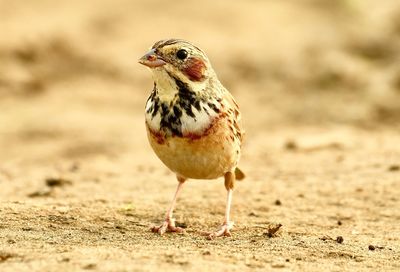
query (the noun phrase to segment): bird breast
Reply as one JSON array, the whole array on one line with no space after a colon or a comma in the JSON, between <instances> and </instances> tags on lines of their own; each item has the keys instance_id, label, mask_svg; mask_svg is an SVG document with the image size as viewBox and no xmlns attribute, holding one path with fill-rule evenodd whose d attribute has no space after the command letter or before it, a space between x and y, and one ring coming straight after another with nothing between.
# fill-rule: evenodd
<instances>
[{"instance_id":1,"label":"bird breast","mask_svg":"<svg viewBox=\"0 0 400 272\"><path fill-rule=\"evenodd\" d=\"M219 102L216 101L212 102L200 101L195 98L193 103L182 101L179 98L174 101L170 102L161 101L158 97L150 97L146 105L145 119L148 126L151 130L165 135L166 136L173 136L184 137L188 135L200 135L206 131L217 117L219 113Z\"/></svg>"},{"instance_id":2,"label":"bird breast","mask_svg":"<svg viewBox=\"0 0 400 272\"><path fill-rule=\"evenodd\" d=\"M229 121L224 114L220 114L213 121L201 134L197 134L189 133L182 137L173 136L169 137L162 133L152 130L147 124L147 129L149 141L154 151L161 160L169 169L183 177L197 179L214 179L221 176L235 168L240 157L240 142L233 136L229 128Z\"/></svg>"}]
</instances>

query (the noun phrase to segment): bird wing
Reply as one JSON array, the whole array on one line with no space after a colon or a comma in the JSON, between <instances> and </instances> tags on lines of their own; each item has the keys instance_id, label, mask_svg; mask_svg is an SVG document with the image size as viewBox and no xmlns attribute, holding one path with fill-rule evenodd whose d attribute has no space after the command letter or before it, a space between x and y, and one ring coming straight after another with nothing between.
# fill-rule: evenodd
<instances>
[{"instance_id":1,"label":"bird wing","mask_svg":"<svg viewBox=\"0 0 400 272\"><path fill-rule=\"evenodd\" d=\"M242 124L241 115L238 104L236 102L233 96L227 91L226 90L225 96L226 97L224 97L227 102L229 108L228 110L229 118L231 119L235 136L240 142L241 144L243 141L245 132Z\"/></svg>"},{"instance_id":2,"label":"bird wing","mask_svg":"<svg viewBox=\"0 0 400 272\"><path fill-rule=\"evenodd\" d=\"M227 102L228 106L228 118L232 121L228 122L231 124L233 133L234 133L234 137L239 141L240 147L244 139L245 132L243 128L239 107L234 98L227 90L224 98ZM235 169L235 176L237 180L242 180L246 177L245 176L244 172L237 167Z\"/></svg>"}]
</instances>

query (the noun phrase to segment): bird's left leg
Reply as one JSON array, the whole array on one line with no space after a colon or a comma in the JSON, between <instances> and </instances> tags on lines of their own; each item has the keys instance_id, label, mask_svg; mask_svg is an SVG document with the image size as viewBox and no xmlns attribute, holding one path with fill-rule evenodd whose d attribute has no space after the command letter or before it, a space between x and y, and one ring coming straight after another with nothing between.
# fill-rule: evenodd
<instances>
[{"instance_id":1,"label":"bird's left leg","mask_svg":"<svg viewBox=\"0 0 400 272\"><path fill-rule=\"evenodd\" d=\"M166 232L174 232L183 233L185 229L178 227L175 226L175 221L173 218L173 211L178 197L183 185L186 180L187 179L178 175L177 177L178 183L178 185L176 191L169 209L167 211L165 220L160 226L156 226L152 227L152 231L160 234L161 235L165 233Z\"/></svg>"},{"instance_id":2,"label":"bird's left leg","mask_svg":"<svg viewBox=\"0 0 400 272\"><path fill-rule=\"evenodd\" d=\"M234 172L228 172L224 175L225 181L225 187L227 190L227 198L226 203L225 218L223 223L219 230L215 232L208 234L208 238L210 239L214 239L215 237L226 236L231 236L230 230L233 228L234 222L230 221L230 209L232 200L234 184L235 180L235 176Z\"/></svg>"}]
</instances>

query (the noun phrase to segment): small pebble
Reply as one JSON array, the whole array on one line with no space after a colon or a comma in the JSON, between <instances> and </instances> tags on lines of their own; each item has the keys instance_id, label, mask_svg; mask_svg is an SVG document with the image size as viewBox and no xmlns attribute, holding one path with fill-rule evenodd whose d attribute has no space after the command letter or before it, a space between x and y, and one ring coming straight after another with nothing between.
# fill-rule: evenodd
<instances>
[{"instance_id":1,"label":"small pebble","mask_svg":"<svg viewBox=\"0 0 400 272\"><path fill-rule=\"evenodd\" d=\"M97 265L93 263L91 263L86 265L82 268L86 270L91 270L96 269Z\"/></svg>"},{"instance_id":2,"label":"small pebble","mask_svg":"<svg viewBox=\"0 0 400 272\"><path fill-rule=\"evenodd\" d=\"M60 178L47 178L45 181L46 185L49 187L61 187L65 185L72 185L72 181L66 179Z\"/></svg>"},{"instance_id":3,"label":"small pebble","mask_svg":"<svg viewBox=\"0 0 400 272\"><path fill-rule=\"evenodd\" d=\"M248 216L257 217L259 216L253 211L249 213Z\"/></svg>"},{"instance_id":4,"label":"small pebble","mask_svg":"<svg viewBox=\"0 0 400 272\"><path fill-rule=\"evenodd\" d=\"M369 244L368 249L372 251L375 250L375 246L371 245L370 246Z\"/></svg>"},{"instance_id":5,"label":"small pebble","mask_svg":"<svg viewBox=\"0 0 400 272\"><path fill-rule=\"evenodd\" d=\"M298 148L298 146L294 140L289 140L285 143L284 148L287 150L297 150Z\"/></svg>"},{"instance_id":6,"label":"small pebble","mask_svg":"<svg viewBox=\"0 0 400 272\"><path fill-rule=\"evenodd\" d=\"M264 233L267 237L271 238L276 237L278 232L282 226L282 224L278 223L279 224L273 223L269 225L266 233Z\"/></svg>"},{"instance_id":7,"label":"small pebble","mask_svg":"<svg viewBox=\"0 0 400 272\"><path fill-rule=\"evenodd\" d=\"M337 243L341 243L339 244L343 243L344 239L342 236L338 236L336 239Z\"/></svg>"},{"instance_id":8,"label":"small pebble","mask_svg":"<svg viewBox=\"0 0 400 272\"><path fill-rule=\"evenodd\" d=\"M271 267L274 268L284 268L285 266L285 264L283 263L278 263L274 264L271 264Z\"/></svg>"}]
</instances>

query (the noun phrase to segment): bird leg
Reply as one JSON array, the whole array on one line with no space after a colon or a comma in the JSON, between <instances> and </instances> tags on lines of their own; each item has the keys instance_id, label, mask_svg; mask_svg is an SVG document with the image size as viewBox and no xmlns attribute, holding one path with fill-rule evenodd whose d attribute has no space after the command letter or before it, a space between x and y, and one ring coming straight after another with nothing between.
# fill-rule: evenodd
<instances>
[{"instance_id":1,"label":"bird leg","mask_svg":"<svg viewBox=\"0 0 400 272\"><path fill-rule=\"evenodd\" d=\"M186 179L180 176L177 176L178 181L178 185L170 207L167 212L166 215L165 221L159 226L155 226L151 228L152 231L158 233L162 235L166 232L172 232L183 233L185 229L178 227L175 226L175 221L172 216L173 216L173 211L179 194Z\"/></svg>"},{"instance_id":2,"label":"bird leg","mask_svg":"<svg viewBox=\"0 0 400 272\"><path fill-rule=\"evenodd\" d=\"M227 195L226 206L224 222L223 223L218 231L210 233L207 236L208 239L213 239L217 237L223 236L227 236L230 237L231 235L230 230L233 228L234 222L230 221L230 209L232 200L234 184L235 180L235 174L232 172L227 172L224 177L225 179L225 186L227 190Z\"/></svg>"}]
</instances>

